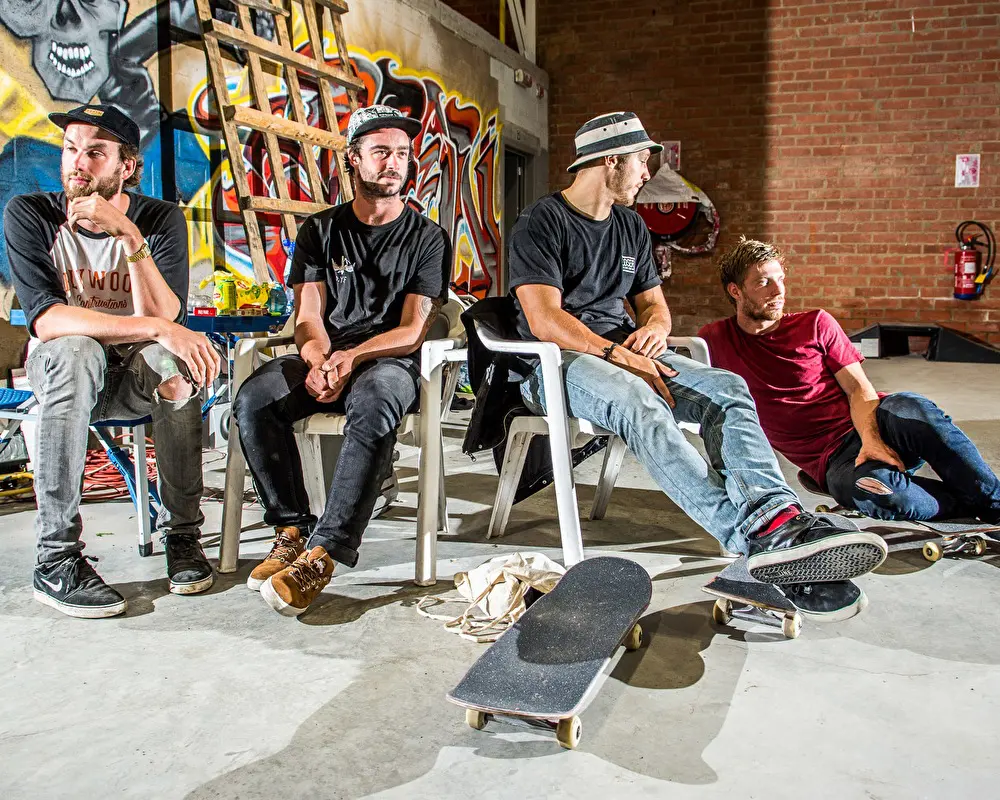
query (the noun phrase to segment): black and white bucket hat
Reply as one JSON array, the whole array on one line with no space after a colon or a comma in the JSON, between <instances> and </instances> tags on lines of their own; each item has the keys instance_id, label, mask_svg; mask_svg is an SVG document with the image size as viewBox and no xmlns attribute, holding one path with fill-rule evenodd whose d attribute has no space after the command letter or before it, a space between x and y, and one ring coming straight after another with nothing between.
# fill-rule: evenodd
<instances>
[{"instance_id":1,"label":"black and white bucket hat","mask_svg":"<svg viewBox=\"0 0 1000 800\"><path fill-rule=\"evenodd\" d=\"M568 167L567 172L574 172L585 163L611 155L622 155L649 149L654 153L660 152L663 148L648 137L639 118L633 112L611 112L591 119L579 128L575 136L576 160Z\"/></svg>"}]
</instances>

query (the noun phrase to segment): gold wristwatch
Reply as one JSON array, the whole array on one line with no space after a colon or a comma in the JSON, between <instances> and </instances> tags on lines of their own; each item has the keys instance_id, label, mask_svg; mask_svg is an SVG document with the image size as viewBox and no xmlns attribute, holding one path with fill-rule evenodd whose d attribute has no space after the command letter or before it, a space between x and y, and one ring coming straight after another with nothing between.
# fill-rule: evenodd
<instances>
[{"instance_id":1,"label":"gold wristwatch","mask_svg":"<svg viewBox=\"0 0 1000 800\"><path fill-rule=\"evenodd\" d=\"M141 248L133 254L126 257L127 263L135 263L151 256L151 252L149 244L144 238Z\"/></svg>"}]
</instances>

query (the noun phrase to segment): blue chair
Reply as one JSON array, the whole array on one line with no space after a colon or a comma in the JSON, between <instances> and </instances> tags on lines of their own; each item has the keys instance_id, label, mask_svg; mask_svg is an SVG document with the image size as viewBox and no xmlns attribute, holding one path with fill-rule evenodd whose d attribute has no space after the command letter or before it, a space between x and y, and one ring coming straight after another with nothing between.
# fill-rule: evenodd
<instances>
[{"instance_id":1,"label":"blue chair","mask_svg":"<svg viewBox=\"0 0 1000 800\"><path fill-rule=\"evenodd\" d=\"M148 460L146 446L146 427L151 421L150 415L138 419L124 420L104 420L91 424L90 428L104 449L110 461L122 475L132 502L137 510L138 532L138 551L141 556L150 556L153 550L152 535L161 504L155 485L148 481ZM25 390L1 389L0 394L0 419L5 419L8 423L0 434L0 453L6 447L20 428L23 421L33 419L38 403L33 393ZM131 451L115 441L111 430L116 428L126 428L131 430ZM218 394L213 393L202 405L203 420L218 398Z\"/></svg>"},{"instance_id":2,"label":"blue chair","mask_svg":"<svg viewBox=\"0 0 1000 800\"><path fill-rule=\"evenodd\" d=\"M138 530L138 549L140 556L150 556L153 550L152 537L161 503L156 487L148 481L148 463L145 438L147 425L152 421L150 415L138 419L104 420L91 424L90 428L104 449L110 461L122 475L132 501L137 510ZM22 421L33 419L37 401L31 391L14 389L0 389L0 419L9 421L0 434L0 453L19 431ZM131 451L115 442L111 432L115 428L131 429L132 439ZM216 393L214 389L202 406L203 420L225 391ZM25 325L24 311L13 309L10 321L12 325Z\"/></svg>"}]
</instances>

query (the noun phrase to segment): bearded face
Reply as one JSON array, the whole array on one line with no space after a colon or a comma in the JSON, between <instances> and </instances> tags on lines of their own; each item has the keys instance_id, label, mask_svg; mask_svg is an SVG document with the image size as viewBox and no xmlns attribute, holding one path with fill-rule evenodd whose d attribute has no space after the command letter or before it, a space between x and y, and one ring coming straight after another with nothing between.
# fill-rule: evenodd
<instances>
[{"instance_id":1,"label":"bearded face","mask_svg":"<svg viewBox=\"0 0 1000 800\"><path fill-rule=\"evenodd\" d=\"M0 0L0 20L17 36L31 39L33 44L33 66L54 99L88 103L108 77L110 70L110 37L121 29L127 9L126 0Z\"/></svg>"},{"instance_id":2,"label":"bearded face","mask_svg":"<svg viewBox=\"0 0 1000 800\"><path fill-rule=\"evenodd\" d=\"M398 195L402 189L408 172L411 153L411 144L407 135L401 130L389 128L378 130L363 137L350 156L352 166L355 171L358 189L362 194L371 199L388 198Z\"/></svg>"},{"instance_id":3,"label":"bearded face","mask_svg":"<svg viewBox=\"0 0 1000 800\"><path fill-rule=\"evenodd\" d=\"M91 195L96 193L104 199L109 201L121 190L123 181L123 166L120 162L113 174L102 177L98 177L73 169L62 172L62 184L68 200Z\"/></svg>"},{"instance_id":4,"label":"bearded face","mask_svg":"<svg viewBox=\"0 0 1000 800\"><path fill-rule=\"evenodd\" d=\"M749 269L736 301L739 315L757 322L775 321L781 319L786 298L785 285L785 273L779 260L771 260L755 266Z\"/></svg>"},{"instance_id":5,"label":"bearded face","mask_svg":"<svg viewBox=\"0 0 1000 800\"><path fill-rule=\"evenodd\" d=\"M616 204L630 206L634 203L635 198L642 186L650 177L647 165L647 161L650 154L649 149L631 154L619 155L615 164L608 183L608 188L612 195Z\"/></svg>"}]
</instances>

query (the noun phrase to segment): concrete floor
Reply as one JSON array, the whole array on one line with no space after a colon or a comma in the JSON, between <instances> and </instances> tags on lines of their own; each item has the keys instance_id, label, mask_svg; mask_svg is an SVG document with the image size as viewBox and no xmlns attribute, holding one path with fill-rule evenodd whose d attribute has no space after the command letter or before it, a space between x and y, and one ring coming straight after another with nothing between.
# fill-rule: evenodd
<instances>
[{"instance_id":1,"label":"concrete floor","mask_svg":"<svg viewBox=\"0 0 1000 800\"><path fill-rule=\"evenodd\" d=\"M299 620L280 618L243 585L256 557L268 550L267 530L246 531L239 574L221 576L207 596L183 597L168 594L161 555L136 556L131 505L112 503L84 506L87 552L100 558L99 571L129 598L128 616L104 621L71 620L31 600L33 507L0 506L0 708L0 798L302 798L637 797L902 798L995 797L999 772L991 757L1000 727L1000 627L991 621L1000 596L999 556L926 563L913 540L862 582L872 604L860 617L833 626L807 622L801 638L790 642L768 628L714 626L704 584L722 566L713 541L678 511L632 462L627 462L605 521L583 523L589 553L625 553L648 569L654 580L654 598L643 623L649 644L616 660L604 688L583 716L583 739L577 752L562 751L548 735L498 725L474 732L444 696L482 651L417 614L412 605L429 590L412 586L416 451L403 451L401 500L367 532L359 568L340 571L319 601ZM559 557L551 488L517 507L502 546L483 542L496 477L489 457L472 463L460 453L460 429L451 428L447 440L452 533L439 544L439 593L449 590L449 576L504 551L535 549ZM911 389L932 397L959 421L993 464L1000 467L1000 367L928 363L914 357L867 363L869 372L882 390ZM221 505L206 499L206 541L217 546ZM579 492L584 510L593 496L594 469L583 467ZM209 454L208 482L220 486L222 462ZM250 509L244 524L260 520L259 510Z\"/></svg>"}]
</instances>

